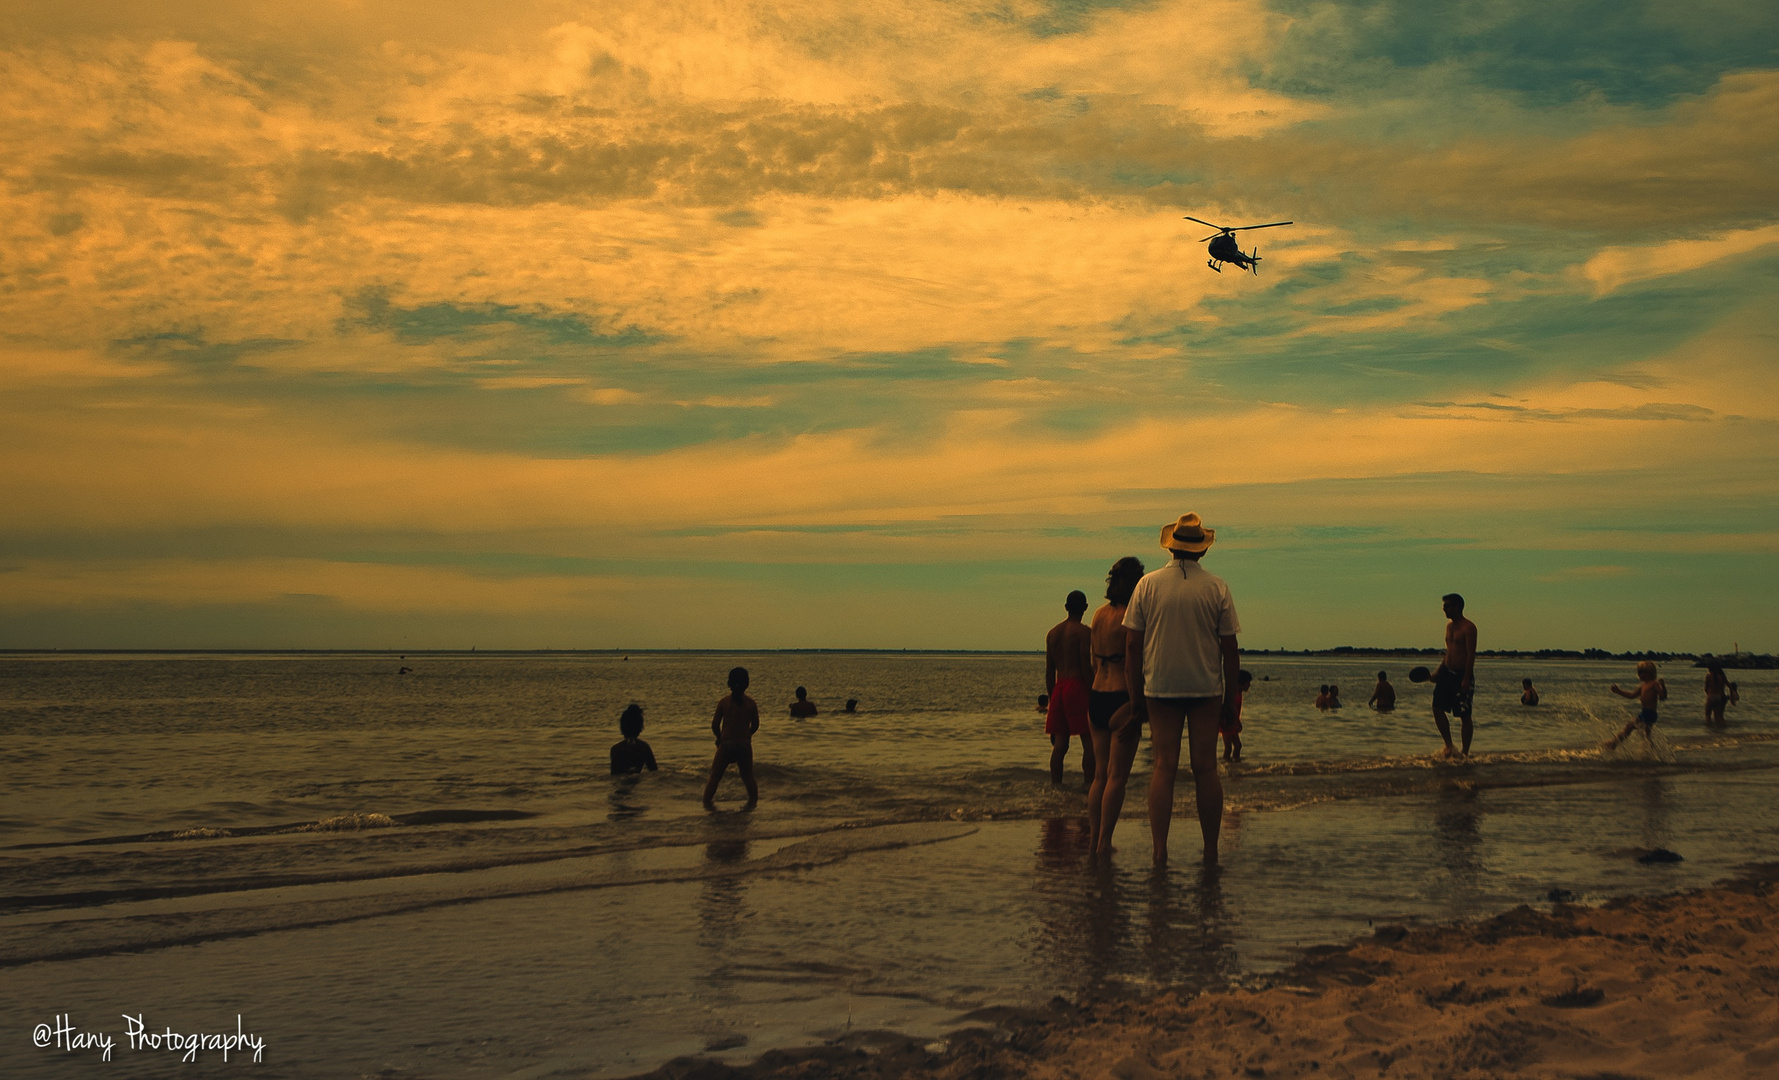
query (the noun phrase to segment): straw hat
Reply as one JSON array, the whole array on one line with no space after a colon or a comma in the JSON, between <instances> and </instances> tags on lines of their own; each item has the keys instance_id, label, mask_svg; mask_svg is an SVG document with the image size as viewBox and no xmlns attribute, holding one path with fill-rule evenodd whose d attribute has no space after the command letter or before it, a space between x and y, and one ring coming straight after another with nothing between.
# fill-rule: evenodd
<instances>
[{"instance_id":1,"label":"straw hat","mask_svg":"<svg viewBox=\"0 0 1779 1080\"><path fill-rule=\"evenodd\" d=\"M1195 513L1183 514L1176 522L1161 527L1160 544L1166 549L1190 552L1204 552L1214 543L1215 531L1202 525L1199 515Z\"/></svg>"}]
</instances>

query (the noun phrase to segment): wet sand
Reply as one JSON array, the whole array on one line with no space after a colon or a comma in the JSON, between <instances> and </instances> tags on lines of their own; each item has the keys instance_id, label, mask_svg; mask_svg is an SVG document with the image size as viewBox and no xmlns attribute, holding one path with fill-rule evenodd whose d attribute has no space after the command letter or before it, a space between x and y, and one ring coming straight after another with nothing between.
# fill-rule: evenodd
<instances>
[{"instance_id":1,"label":"wet sand","mask_svg":"<svg viewBox=\"0 0 1779 1080\"><path fill-rule=\"evenodd\" d=\"M1349 945L1312 948L1300 962L1254 986L1189 996L1165 994L1140 1004L1053 1004L1049 1010L988 1010L946 1041L924 1044L901 1036L864 1033L809 1051L773 1052L741 1068L701 1059L678 1059L646 1075L653 1080L909 1077L943 1080L1222 1077L1620 1078L1693 1076L1750 1077L1779 1075L1779 864L1749 867L1746 878L1687 893L1613 901L1595 909L1554 902L1545 911L1523 906L1481 922L1430 928L1383 927Z\"/></svg>"}]
</instances>

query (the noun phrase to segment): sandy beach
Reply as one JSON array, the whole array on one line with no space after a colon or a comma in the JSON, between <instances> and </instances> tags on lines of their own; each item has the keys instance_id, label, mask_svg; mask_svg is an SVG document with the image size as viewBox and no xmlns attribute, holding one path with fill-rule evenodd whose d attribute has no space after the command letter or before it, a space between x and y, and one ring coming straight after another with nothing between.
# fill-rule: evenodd
<instances>
[{"instance_id":1,"label":"sandy beach","mask_svg":"<svg viewBox=\"0 0 1779 1080\"><path fill-rule=\"evenodd\" d=\"M1779 865L1765 864L1711 888L1658 897L1621 899L1593 909L1553 901L1544 910L1523 906L1481 922L1430 928L1386 926L1348 945L1312 948L1302 961L1256 986L1189 996L1165 994L1138 1005L1071 1005L1060 1000L1044 1011L990 1011L976 1018L985 1024L934 1044L864 1033L811 1051L770 1053L749 1066L681 1058L645 1075L651 1080L697 1080L842 1077L1022 1078L1323 1077L1533 1078L1770 1077L1779 1066L1779 937L1774 924Z\"/></svg>"}]
</instances>

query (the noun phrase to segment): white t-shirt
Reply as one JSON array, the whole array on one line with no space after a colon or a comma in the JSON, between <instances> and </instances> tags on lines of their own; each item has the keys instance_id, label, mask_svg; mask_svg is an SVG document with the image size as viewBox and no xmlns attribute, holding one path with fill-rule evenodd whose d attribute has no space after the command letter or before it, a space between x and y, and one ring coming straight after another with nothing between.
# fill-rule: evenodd
<instances>
[{"instance_id":1,"label":"white t-shirt","mask_svg":"<svg viewBox=\"0 0 1779 1080\"><path fill-rule=\"evenodd\" d=\"M1237 635L1240 629L1229 588L1223 580L1203 569L1195 560L1176 559L1168 565L1144 576L1138 583L1127 608L1123 626L1145 634L1143 662L1144 694L1153 697L1222 697L1224 693L1220 637Z\"/></svg>"}]
</instances>

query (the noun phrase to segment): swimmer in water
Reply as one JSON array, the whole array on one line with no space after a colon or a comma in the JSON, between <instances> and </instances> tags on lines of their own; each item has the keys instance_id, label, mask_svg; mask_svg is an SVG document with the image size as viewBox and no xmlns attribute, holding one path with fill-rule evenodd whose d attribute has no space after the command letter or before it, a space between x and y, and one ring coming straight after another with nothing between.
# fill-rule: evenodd
<instances>
[{"instance_id":1,"label":"swimmer in water","mask_svg":"<svg viewBox=\"0 0 1779 1080\"><path fill-rule=\"evenodd\" d=\"M610 771L612 775L635 774L645 771L659 771L650 745L639 738L645 723L640 705L630 704L620 718L619 723L622 739L610 748Z\"/></svg>"},{"instance_id":2,"label":"swimmer in water","mask_svg":"<svg viewBox=\"0 0 1779 1080\"><path fill-rule=\"evenodd\" d=\"M1392 712L1395 706L1396 692L1392 684L1388 681L1387 672L1379 670L1376 685L1368 703L1380 713Z\"/></svg>"},{"instance_id":3,"label":"swimmer in water","mask_svg":"<svg viewBox=\"0 0 1779 1080\"><path fill-rule=\"evenodd\" d=\"M1539 695L1530 678L1522 678L1522 705L1528 707L1536 707L1539 703Z\"/></svg>"},{"instance_id":4,"label":"swimmer in water","mask_svg":"<svg viewBox=\"0 0 1779 1080\"><path fill-rule=\"evenodd\" d=\"M1622 689L1616 684L1611 685L1611 690L1615 695L1639 701L1640 709L1636 718L1626 724L1619 734L1605 743L1603 748L1614 749L1636 728L1641 727L1647 739L1652 740L1653 727L1657 721L1657 703L1668 698L1665 681L1658 677L1656 664L1644 660L1636 666L1640 684L1634 692Z\"/></svg>"}]
</instances>

